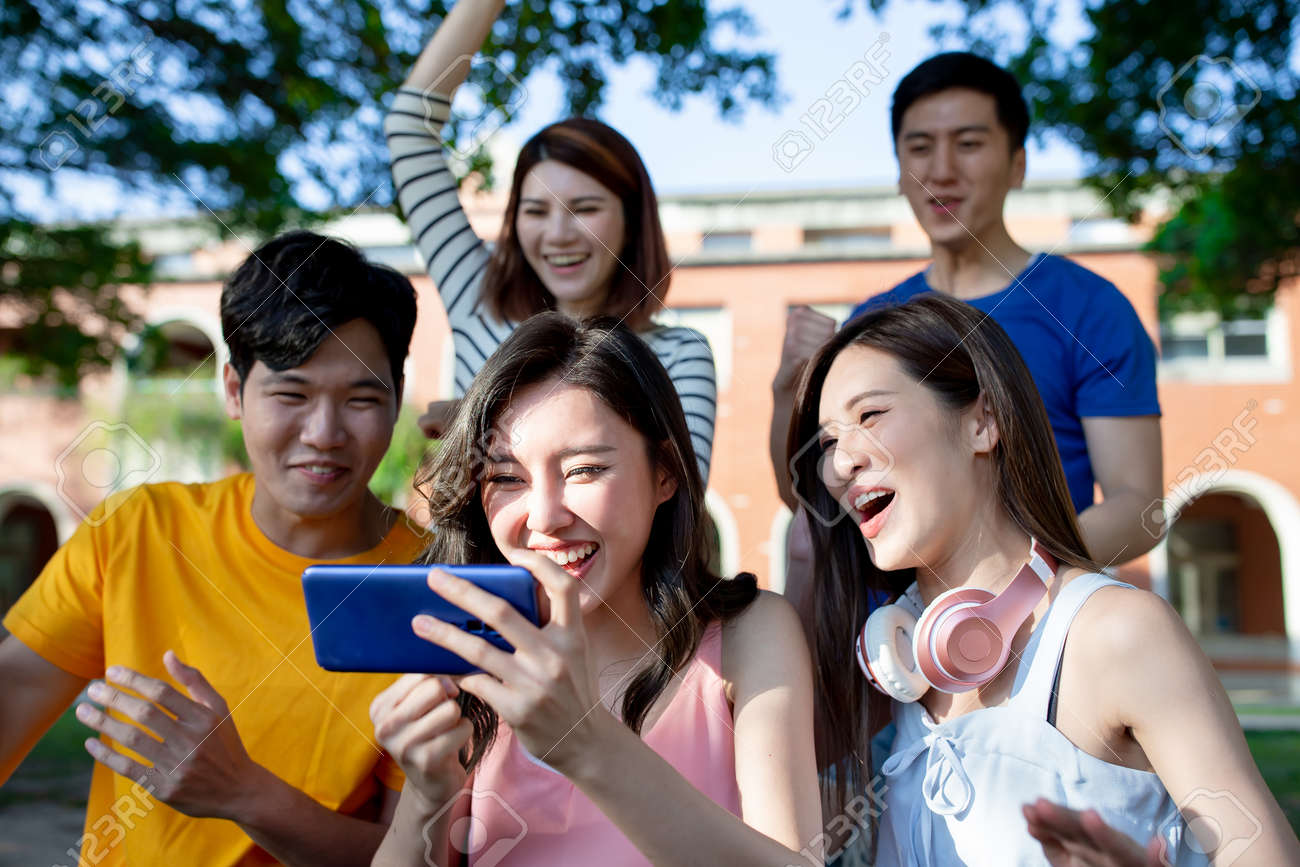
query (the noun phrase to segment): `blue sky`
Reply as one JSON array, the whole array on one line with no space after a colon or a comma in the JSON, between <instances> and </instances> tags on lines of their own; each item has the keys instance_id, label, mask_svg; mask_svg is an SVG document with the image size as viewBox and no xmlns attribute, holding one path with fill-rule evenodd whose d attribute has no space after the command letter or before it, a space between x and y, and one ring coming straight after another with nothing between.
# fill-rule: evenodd
<instances>
[{"instance_id":1,"label":"blue sky","mask_svg":"<svg viewBox=\"0 0 1300 867\"><path fill-rule=\"evenodd\" d=\"M789 99L776 112L749 106L739 122L722 121L708 98L690 99L679 113L663 110L646 95L654 80L649 64L639 63L611 70L611 87L601 118L620 130L638 147L660 193L844 186L894 182L897 174L889 132L888 108L893 88L909 68L942 48L929 37L928 28L939 21L957 22L961 16L956 4L894 0L882 19L859 10L847 21L837 20L838 0L747 0L742 5L750 12L759 30L749 44L777 54L779 85ZM528 96L513 124L496 134L516 145L561 113L560 89L554 75L538 73L528 83ZM1080 177L1084 167L1077 149L1063 142L1049 143L1045 149L1031 142L1028 154L1029 179ZM860 78L863 87L848 93L842 84L835 91L841 105L859 102L851 111L827 113L827 103L815 104L867 54L883 67L884 79L877 85ZM794 133L786 148L797 157L810 143L814 147L788 173L775 162L772 147L788 133ZM827 120L839 122L823 139L815 125L825 130Z\"/></svg>"}]
</instances>

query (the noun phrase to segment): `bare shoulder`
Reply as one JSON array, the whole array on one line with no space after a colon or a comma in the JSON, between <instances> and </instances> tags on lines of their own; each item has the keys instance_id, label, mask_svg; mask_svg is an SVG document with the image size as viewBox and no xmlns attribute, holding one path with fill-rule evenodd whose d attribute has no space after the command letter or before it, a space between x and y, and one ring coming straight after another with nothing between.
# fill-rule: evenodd
<instances>
[{"instance_id":1,"label":"bare shoulder","mask_svg":"<svg viewBox=\"0 0 1300 867\"><path fill-rule=\"evenodd\" d=\"M799 621L794 607L783 595L767 590L759 590L754 600L739 614L727 621L723 627L724 648L727 644L755 643L773 640L781 636L790 628L799 629Z\"/></svg>"},{"instance_id":2,"label":"bare shoulder","mask_svg":"<svg viewBox=\"0 0 1300 867\"><path fill-rule=\"evenodd\" d=\"M1164 669L1178 662L1199 662L1200 650L1179 615L1166 600L1148 590L1110 586L1095 591L1082 606L1070 628L1069 650L1090 668L1143 678L1154 669Z\"/></svg>"},{"instance_id":3,"label":"bare shoulder","mask_svg":"<svg viewBox=\"0 0 1300 867\"><path fill-rule=\"evenodd\" d=\"M725 624L722 631L722 673L725 680L734 686L777 678L807 675L811 670L809 653L798 616L793 606L784 596L770 591L759 591L758 596L745 610Z\"/></svg>"}]
</instances>

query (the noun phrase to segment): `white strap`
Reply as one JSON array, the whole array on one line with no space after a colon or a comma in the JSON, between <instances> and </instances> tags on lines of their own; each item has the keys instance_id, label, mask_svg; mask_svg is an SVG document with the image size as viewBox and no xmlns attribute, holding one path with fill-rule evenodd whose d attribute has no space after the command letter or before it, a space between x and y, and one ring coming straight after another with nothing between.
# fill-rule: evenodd
<instances>
[{"instance_id":1,"label":"white strap","mask_svg":"<svg viewBox=\"0 0 1300 867\"><path fill-rule=\"evenodd\" d=\"M1118 586L1132 588L1132 586L1097 573L1089 573L1077 577L1065 585L1051 605L1042 623L1036 627L1022 654L1013 685L1009 705L1018 707L1038 718L1046 720L1053 686L1071 625L1080 608L1095 591L1107 586Z\"/></svg>"}]
</instances>

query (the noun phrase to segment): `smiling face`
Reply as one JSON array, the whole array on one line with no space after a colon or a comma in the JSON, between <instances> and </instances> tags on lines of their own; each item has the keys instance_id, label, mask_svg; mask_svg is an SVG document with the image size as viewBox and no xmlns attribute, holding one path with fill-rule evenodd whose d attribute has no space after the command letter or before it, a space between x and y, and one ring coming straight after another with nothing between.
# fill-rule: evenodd
<instances>
[{"instance_id":1,"label":"smiling face","mask_svg":"<svg viewBox=\"0 0 1300 867\"><path fill-rule=\"evenodd\" d=\"M581 581L580 600L584 615L604 603L614 608L640 598L641 562L657 507L676 492L675 481L651 463L645 438L590 391L550 380L521 389L497 420L489 444L481 491L482 503L495 544L508 560L517 549L532 549L550 557Z\"/></svg>"},{"instance_id":2,"label":"smiling face","mask_svg":"<svg viewBox=\"0 0 1300 867\"><path fill-rule=\"evenodd\" d=\"M622 204L616 194L589 175L556 160L543 160L530 170L521 183L519 205L516 214L515 232L524 256L562 312L583 316L599 313L606 299L624 246L625 222Z\"/></svg>"},{"instance_id":3,"label":"smiling face","mask_svg":"<svg viewBox=\"0 0 1300 867\"><path fill-rule=\"evenodd\" d=\"M1011 149L1009 135L998 119L996 101L992 95L964 88L950 88L916 100L903 115L896 147L900 170L899 187L932 244L960 249L988 238L1002 226L1004 202L1010 189L1022 187L1026 165L1024 148Z\"/></svg>"},{"instance_id":4,"label":"smiling face","mask_svg":"<svg viewBox=\"0 0 1300 867\"><path fill-rule=\"evenodd\" d=\"M368 483L389 445L399 406L399 393L391 378L390 362L376 328L359 318L336 328L303 365L276 372L260 361L253 362L242 384L230 364L223 374L228 415L242 421L243 438L256 480L253 519L274 540L282 529L306 521L334 520L360 523Z\"/></svg>"},{"instance_id":5,"label":"smiling face","mask_svg":"<svg viewBox=\"0 0 1300 867\"><path fill-rule=\"evenodd\" d=\"M873 348L852 344L838 354L827 373L819 400L821 480L861 531L876 567L887 571L940 562L985 500L978 492L988 485L987 467L980 467L976 455L987 452L989 431L981 429L975 414L980 407L956 412L942 405L932 391L908 374L893 356Z\"/></svg>"}]
</instances>

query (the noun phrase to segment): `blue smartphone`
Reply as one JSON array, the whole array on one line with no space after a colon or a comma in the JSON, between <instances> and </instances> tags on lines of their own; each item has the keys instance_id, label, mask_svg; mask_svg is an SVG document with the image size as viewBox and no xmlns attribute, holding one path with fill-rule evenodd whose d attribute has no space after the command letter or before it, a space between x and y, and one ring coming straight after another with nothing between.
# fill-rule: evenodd
<instances>
[{"instance_id":1,"label":"blue smartphone","mask_svg":"<svg viewBox=\"0 0 1300 867\"><path fill-rule=\"evenodd\" d=\"M411 619L418 614L429 614L476 635L503 650L513 652L512 646L495 630L433 592L426 583L430 565L313 565L303 571L302 581L317 664L329 671L452 674L471 673L478 669L450 651L421 639L411 629ZM527 569L508 565L437 566L507 601L522 615L536 626L539 622L538 584Z\"/></svg>"}]
</instances>

